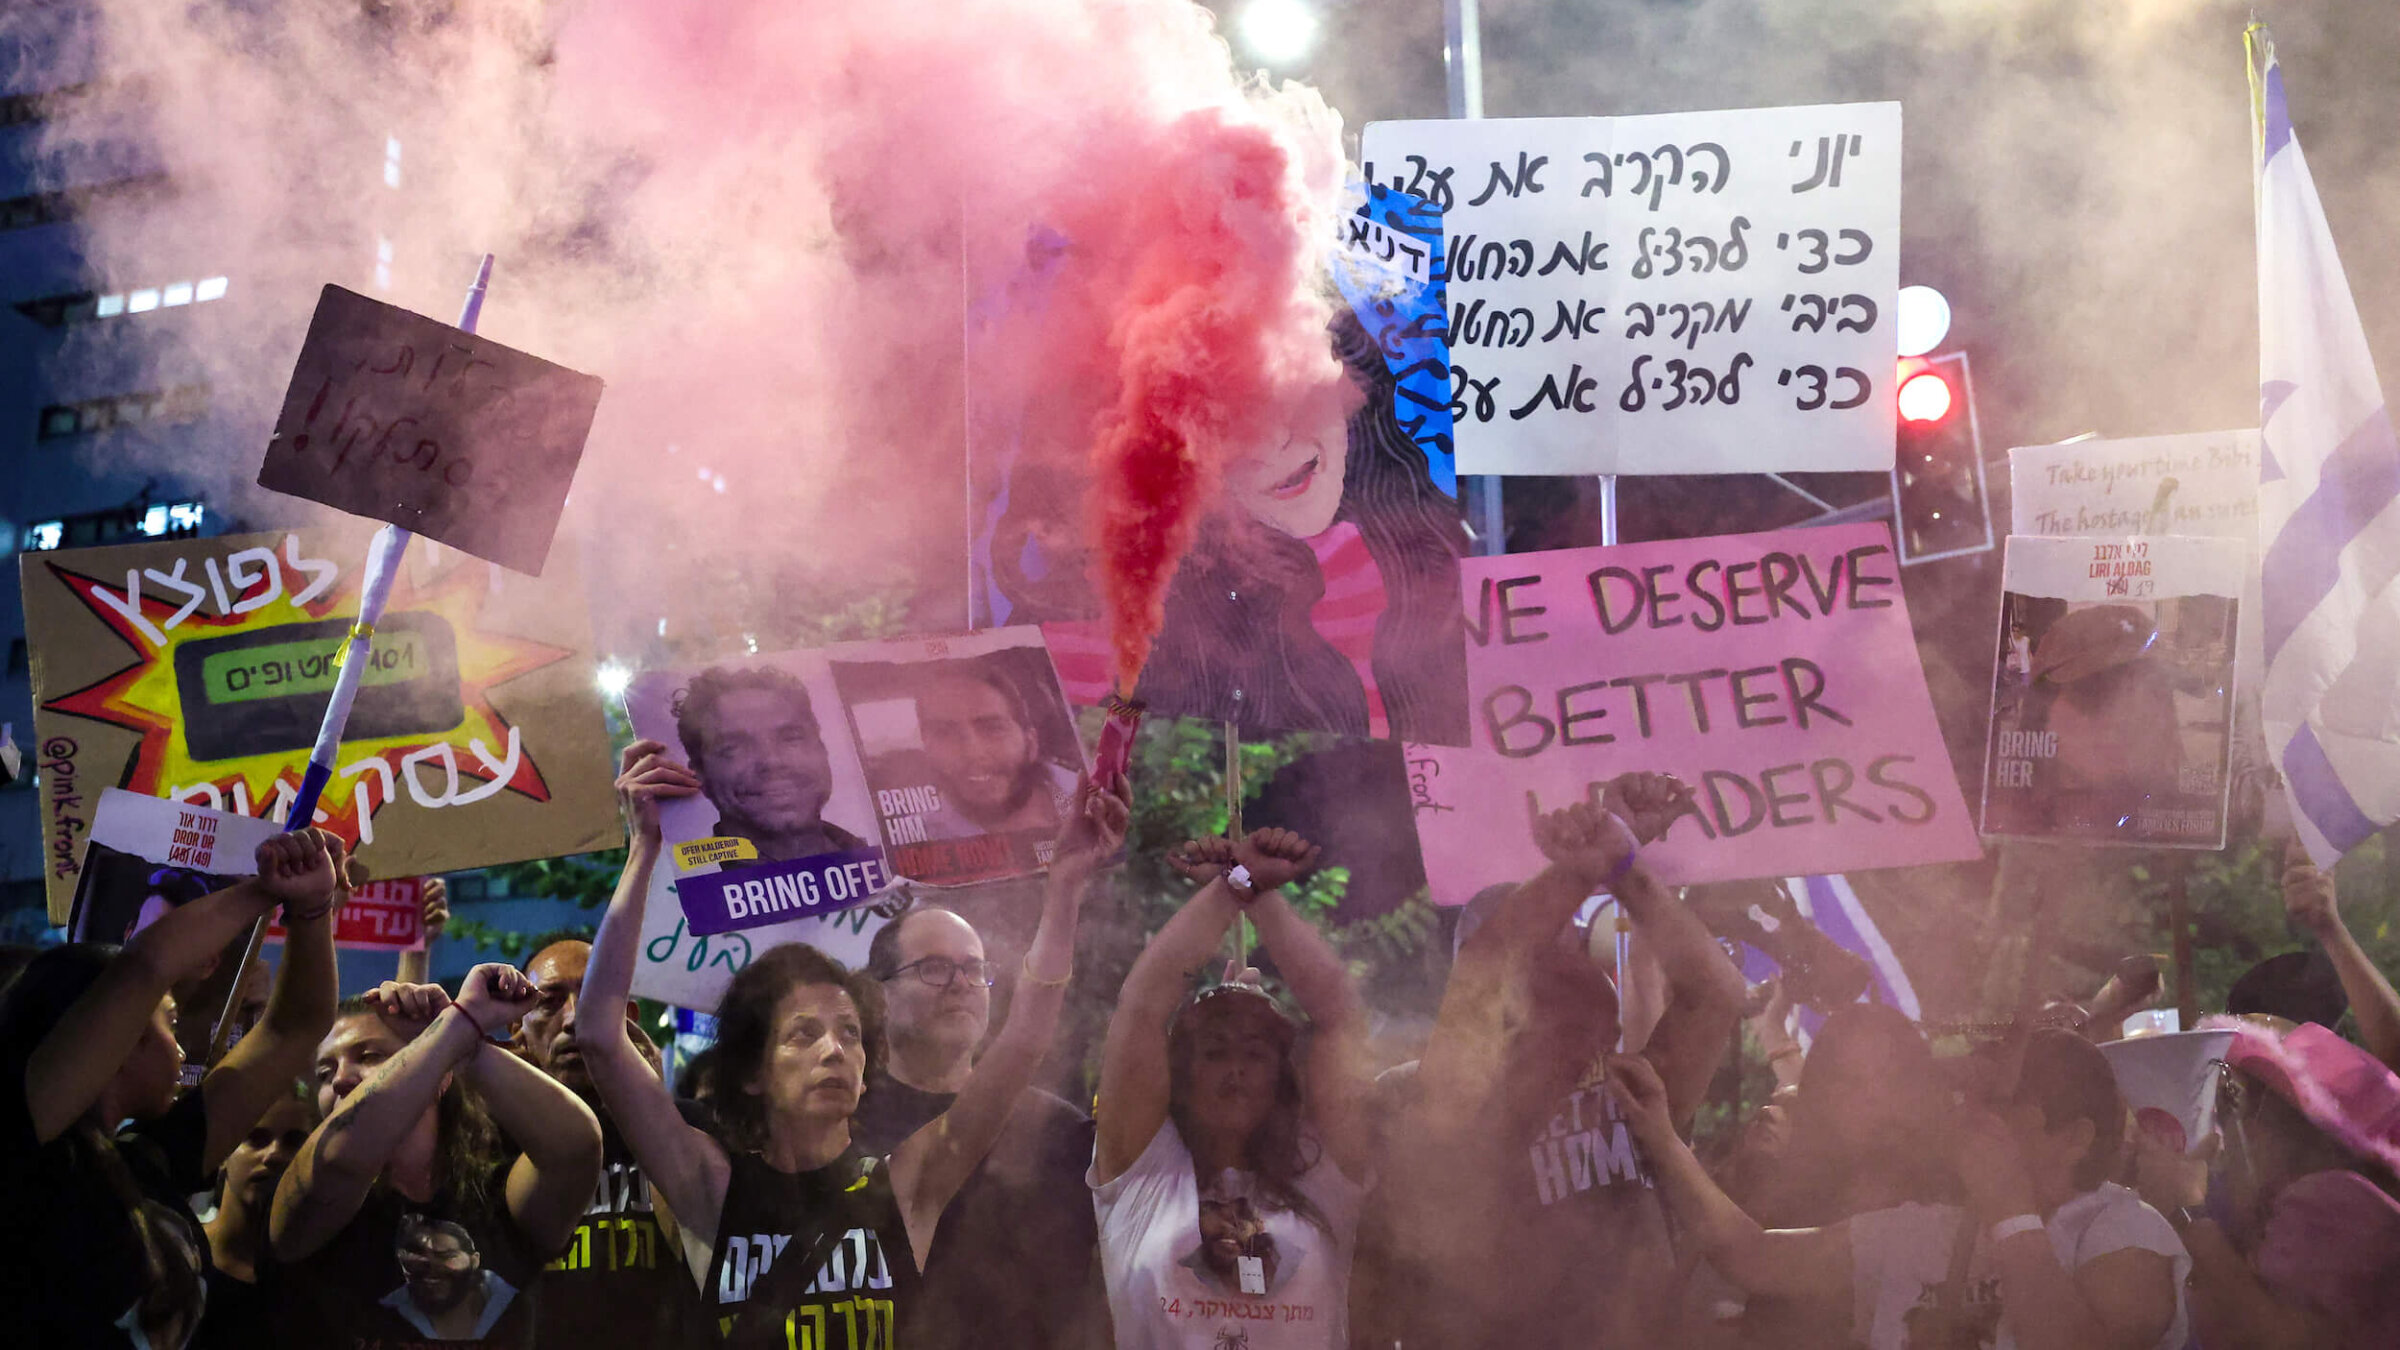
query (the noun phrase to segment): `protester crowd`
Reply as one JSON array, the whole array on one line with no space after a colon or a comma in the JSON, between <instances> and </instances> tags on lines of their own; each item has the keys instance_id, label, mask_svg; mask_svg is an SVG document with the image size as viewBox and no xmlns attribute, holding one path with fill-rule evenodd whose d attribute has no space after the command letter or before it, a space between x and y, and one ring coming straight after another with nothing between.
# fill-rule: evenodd
<instances>
[{"instance_id":1,"label":"protester crowd","mask_svg":"<svg viewBox=\"0 0 2400 1350\"><path fill-rule=\"evenodd\" d=\"M859 970L800 943L761 950L724 992L714 1046L672 1083L630 1000L643 912L662 850L659 804L702 791L697 775L656 741L629 748L617 786L631 836L627 867L595 938L472 969L454 994L414 976L341 998L331 928L354 874L337 837L300 830L259 848L256 877L175 909L120 948L76 943L18 957L0 999L0 1342L36 1347L776 1347L817 1350L992 1346L1232 1350L1652 1346L2232 1350L2400 1345L2400 1004L2342 924L2330 879L2301 864L2284 877L2289 913L2324 945L2365 1043L2251 1010L2223 1058L2216 1132L2190 1145L2131 1112L2098 1042L2147 991L2129 970L2090 1004L1945 1057L1905 1015L1869 1000L1833 1007L1805 1046L1791 1033L1789 993L1751 989L1692 905L1644 860L1688 791L1669 776L1635 773L1531 826L1549 866L1463 911L1448 985L1417 1059L1379 1063L1353 972L1285 893L1317 863L1317 848L1287 830L1187 841L1169 859L1196 887L1115 990L1091 1109L1033 1086L1057 1036L1087 891L1124 848L1132 797L1125 781L1079 782L1052 851L1033 937L1003 963L959 912L921 902L882 926ZM254 1024L186 1088L177 1007L238 933L278 910L289 935ZM1757 1024L1779 1087L1704 1160L1688 1141L1746 1014ZM1614 935L1580 916L1606 892L1663 978L1619 998ZM1246 920L1265 972L1225 961L1226 936Z\"/></svg>"}]
</instances>

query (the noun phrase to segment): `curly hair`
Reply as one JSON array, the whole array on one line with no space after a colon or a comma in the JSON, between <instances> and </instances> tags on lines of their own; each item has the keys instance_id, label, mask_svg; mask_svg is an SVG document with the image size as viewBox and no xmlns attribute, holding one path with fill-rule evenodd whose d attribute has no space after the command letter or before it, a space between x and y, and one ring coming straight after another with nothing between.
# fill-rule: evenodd
<instances>
[{"instance_id":1,"label":"curly hair","mask_svg":"<svg viewBox=\"0 0 2400 1350\"><path fill-rule=\"evenodd\" d=\"M715 667L700 672L673 698L670 710L685 757L695 771L705 773L702 726L712 718L720 701L731 693L761 691L788 696L813 735L822 742L822 731L808 690L798 676L774 666L749 668Z\"/></svg>"},{"instance_id":2,"label":"curly hair","mask_svg":"<svg viewBox=\"0 0 2400 1350\"><path fill-rule=\"evenodd\" d=\"M802 942L771 946L733 977L717 1009L719 1028L711 1074L716 1090L714 1109L724 1137L733 1146L749 1150L763 1149L767 1138L767 1107L761 1095L746 1090L764 1068L774 1042L776 1008L793 989L814 985L834 986L848 993L859 1012L866 1054L866 1078L872 1078L884 1055L884 1007L880 985L865 970L854 970L818 949Z\"/></svg>"}]
</instances>

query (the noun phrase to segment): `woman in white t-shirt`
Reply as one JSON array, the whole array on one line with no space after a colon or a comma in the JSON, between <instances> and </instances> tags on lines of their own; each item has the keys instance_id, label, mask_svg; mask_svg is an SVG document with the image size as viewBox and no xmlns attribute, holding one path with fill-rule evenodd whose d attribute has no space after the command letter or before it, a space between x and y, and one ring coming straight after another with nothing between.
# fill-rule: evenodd
<instances>
[{"instance_id":1,"label":"woman in white t-shirt","mask_svg":"<svg viewBox=\"0 0 2400 1350\"><path fill-rule=\"evenodd\" d=\"M1957 1167L1977 1232L1958 1307L1944 1297L1963 1214L1957 1206L1906 1204L1815 1229L1765 1231L1719 1190L1675 1133L1656 1074L1639 1058L1613 1057L1609 1083L1649 1157L1678 1220L1721 1274L1752 1293L1793 1296L1847 1285L1853 1294L1853 1335L1870 1350L2181 1350L2189 1337L2184 1290L2191 1260L2169 1222L2128 1189L2106 1182L2122 1146L2126 1112L2106 1061L2094 1046L2069 1032L2044 1030L2030 1035L2016 1092L1997 1109L1966 1111L1957 1126Z\"/></svg>"},{"instance_id":2,"label":"woman in white t-shirt","mask_svg":"<svg viewBox=\"0 0 2400 1350\"><path fill-rule=\"evenodd\" d=\"M1366 1156L1362 1106L1373 1084L1362 1070L1360 1004L1337 955L1276 891L1311 867L1318 850L1287 830L1260 830L1241 840L1193 840L1171 860L1204 885L1150 942L1129 974L1108 1030L1099 1094L1095 1156L1091 1171L1103 1265L1118 1346L1125 1350L1335 1350L1346 1345L1348 1285ZM1297 1053L1298 1030L1249 974L1185 1000L1192 977L1216 957L1225 932L1239 917L1248 917L1313 1026L1305 1096Z\"/></svg>"}]
</instances>

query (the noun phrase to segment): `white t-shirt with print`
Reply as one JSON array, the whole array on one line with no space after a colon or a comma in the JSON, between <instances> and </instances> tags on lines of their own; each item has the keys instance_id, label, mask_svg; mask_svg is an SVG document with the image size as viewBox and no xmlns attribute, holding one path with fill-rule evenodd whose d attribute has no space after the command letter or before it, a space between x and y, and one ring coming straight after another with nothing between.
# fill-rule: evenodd
<instances>
[{"instance_id":1,"label":"white t-shirt with print","mask_svg":"<svg viewBox=\"0 0 2400 1350\"><path fill-rule=\"evenodd\" d=\"M1326 1219L1330 1233L1293 1211L1270 1210L1258 1202L1250 1174L1227 1170L1209 1184L1207 1198L1213 1234L1221 1239L1214 1256L1203 1248L1202 1192L1189 1151L1169 1119L1129 1170L1094 1190L1100 1250L1118 1350L1340 1350L1347 1345L1346 1318L1350 1269L1364 1188L1343 1175L1313 1132L1303 1136L1303 1154L1316 1162L1296 1180L1297 1189ZM1252 1256L1235 1255L1244 1240Z\"/></svg>"},{"instance_id":2,"label":"white t-shirt with print","mask_svg":"<svg viewBox=\"0 0 2400 1350\"><path fill-rule=\"evenodd\" d=\"M1848 1221L1853 1261L1854 1329L1869 1350L1921 1350L1912 1337L1910 1322L1936 1307L1949 1275L1950 1256L1962 1213L1956 1206L1911 1204L1860 1215ZM2099 1258L2128 1248L2149 1251L2171 1258L2177 1303L2173 1320L2155 1350L2184 1350L2188 1339L2188 1311L2183 1290L2192 1265L2187 1250L2167 1220L2124 1186L2105 1184L2066 1203L2044 1225L2060 1263L2070 1273ZM1987 1232L1979 1235L1969 1266L1969 1308L1978 1315L1983 1337L1979 1344L1991 1350L2015 1350L2016 1340L2002 1318L2000 1282Z\"/></svg>"}]
</instances>

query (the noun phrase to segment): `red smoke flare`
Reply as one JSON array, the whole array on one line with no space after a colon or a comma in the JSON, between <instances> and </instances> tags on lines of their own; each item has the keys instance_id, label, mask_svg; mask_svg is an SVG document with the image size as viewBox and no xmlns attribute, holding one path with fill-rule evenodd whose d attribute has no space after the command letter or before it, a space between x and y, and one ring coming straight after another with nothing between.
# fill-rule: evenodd
<instances>
[{"instance_id":1,"label":"red smoke flare","mask_svg":"<svg viewBox=\"0 0 2400 1350\"><path fill-rule=\"evenodd\" d=\"M1264 127L1234 124L1214 110L1185 117L1168 127L1152 174L1112 202L1111 230L1125 263L1124 284L1114 296L1108 345L1116 366L1115 404L1101 413L1091 451L1090 512L1120 691L1131 695L1160 626L1167 590L1232 459L1290 425L1314 399L1342 396L1340 375L1327 356L1321 310L1313 317L1307 275L1316 255L1306 227L1319 213L1296 199L1294 169L1285 148ZM1313 355L1292 351L1294 333L1315 345Z\"/></svg>"}]
</instances>

